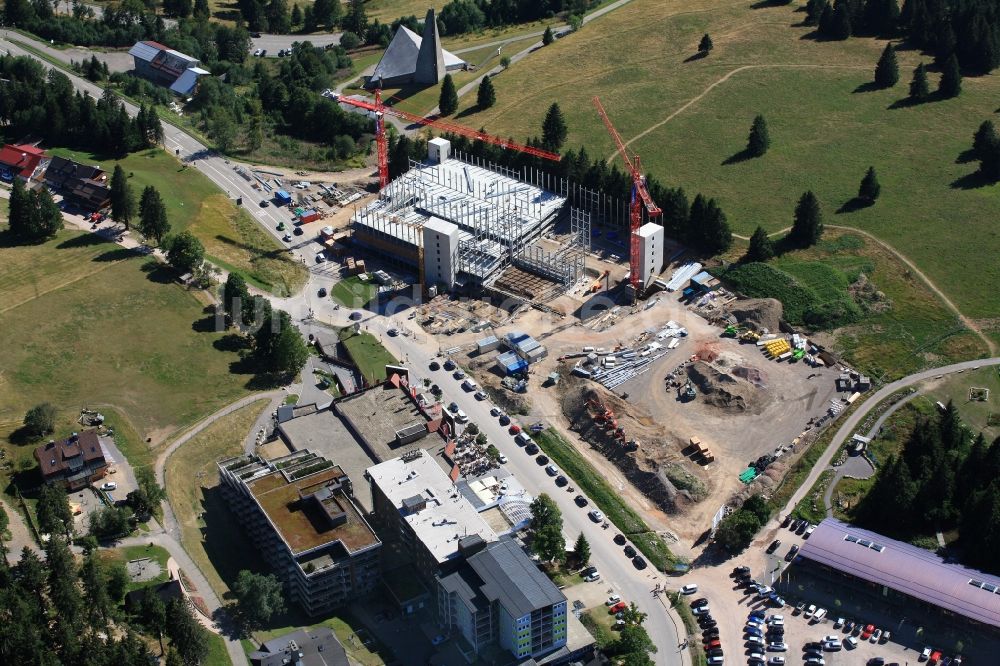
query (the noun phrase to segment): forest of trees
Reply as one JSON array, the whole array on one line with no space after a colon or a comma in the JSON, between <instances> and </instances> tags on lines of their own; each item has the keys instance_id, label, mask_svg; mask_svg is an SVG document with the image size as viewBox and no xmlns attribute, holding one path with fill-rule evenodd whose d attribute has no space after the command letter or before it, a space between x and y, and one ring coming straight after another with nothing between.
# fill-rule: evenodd
<instances>
[{"instance_id":1,"label":"forest of trees","mask_svg":"<svg viewBox=\"0 0 1000 666\"><path fill-rule=\"evenodd\" d=\"M958 528L963 561L994 573L1000 572L1000 437L989 444L981 433L976 437L964 426L954 405L950 403L934 418L919 419L899 455L882 462L874 484L858 508L857 519L863 525L884 534L905 539Z\"/></svg>"},{"instance_id":2,"label":"forest of trees","mask_svg":"<svg viewBox=\"0 0 1000 666\"><path fill-rule=\"evenodd\" d=\"M162 139L162 126L154 110L145 107L135 118L130 118L123 105L113 93L108 92L98 100L75 91L68 77L54 70L48 70L34 59L27 57L0 56L0 79L5 79L4 94L0 96L0 122L7 126L4 132L9 136L35 136L49 144L114 156L122 156L130 152L153 145Z\"/></svg>"},{"instance_id":3,"label":"forest of trees","mask_svg":"<svg viewBox=\"0 0 1000 666\"><path fill-rule=\"evenodd\" d=\"M101 18L95 18L91 9L84 3L73 3L72 14L55 14L51 0L5 0L4 25L19 27L49 40L83 46L103 46L130 47L135 41L154 38L165 31L164 21L148 10L142 0L122 0L118 3L106 5Z\"/></svg>"},{"instance_id":4,"label":"forest of trees","mask_svg":"<svg viewBox=\"0 0 1000 666\"><path fill-rule=\"evenodd\" d=\"M452 0L441 9L438 19L439 29L443 35L461 34L486 28L533 21L552 17L564 11L571 15L579 15L598 4L600 0L508 0L504 2L498 2L491 0Z\"/></svg>"},{"instance_id":5,"label":"forest of trees","mask_svg":"<svg viewBox=\"0 0 1000 666\"><path fill-rule=\"evenodd\" d=\"M124 564L105 560L93 549L86 549L82 558L75 558L63 536L54 535L46 542L44 560L25 547L17 563L10 565L0 556L0 615L5 619L0 625L0 663L36 666L59 664L66 666L113 666L151 663L156 658L139 634L140 629L154 637L165 635L171 639L167 663L197 664L207 656L207 634L194 617L188 602L175 600L165 607L162 602L145 604L138 615L129 618L121 604L130 582Z\"/></svg>"},{"instance_id":6,"label":"forest of trees","mask_svg":"<svg viewBox=\"0 0 1000 666\"><path fill-rule=\"evenodd\" d=\"M944 0L904 0L901 6L896 0L810 0L806 6L806 25L815 25L819 36L828 39L845 39L853 35L876 35L884 37L904 37L909 44L934 55L935 62L942 66L953 54L963 70L978 74L988 73L1000 65L1000 5L990 0L967 0L951 2Z\"/></svg>"}]
</instances>

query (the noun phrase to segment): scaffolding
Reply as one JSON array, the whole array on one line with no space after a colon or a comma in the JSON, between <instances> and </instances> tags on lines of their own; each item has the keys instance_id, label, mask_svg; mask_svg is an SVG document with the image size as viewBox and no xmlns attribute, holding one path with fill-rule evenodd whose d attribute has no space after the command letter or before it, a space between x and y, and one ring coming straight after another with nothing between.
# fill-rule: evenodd
<instances>
[{"instance_id":1,"label":"scaffolding","mask_svg":"<svg viewBox=\"0 0 1000 666\"><path fill-rule=\"evenodd\" d=\"M559 283L564 289L568 289L584 274L586 257L590 250L590 213L575 208L570 210L570 240L552 253L537 245L522 246L514 256L513 263L522 270L543 276Z\"/></svg>"}]
</instances>

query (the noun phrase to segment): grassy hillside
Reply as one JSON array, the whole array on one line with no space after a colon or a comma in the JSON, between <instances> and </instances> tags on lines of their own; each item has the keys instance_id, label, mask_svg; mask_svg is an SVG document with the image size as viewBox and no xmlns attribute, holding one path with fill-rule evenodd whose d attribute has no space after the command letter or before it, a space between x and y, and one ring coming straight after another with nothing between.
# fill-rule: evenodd
<instances>
[{"instance_id":1,"label":"grassy hillside","mask_svg":"<svg viewBox=\"0 0 1000 666\"><path fill-rule=\"evenodd\" d=\"M855 226L879 236L916 262L968 317L983 319L1000 312L1000 291L981 286L1000 283L1000 238L993 221L1000 209L1000 187L968 187L975 165L959 160L979 122L994 115L1000 84L1000 75L965 80L962 97L911 107L891 108L905 95L912 68L924 57L912 51L900 52L901 83L889 91L866 90L884 41L868 39L818 43L809 38L796 5L752 9L748 3L719 0L634 0L594 24L535 53L495 79L498 101L494 108L464 116L462 123L518 138L539 134L542 117L551 101L559 101L569 124L569 147L585 144L592 155L611 156L614 148L590 101L598 93L620 132L642 156L645 167L666 182L718 197L736 232L748 236L759 223L773 232L790 225L796 200L805 189L813 189L821 200L828 223ZM855 195L867 165L877 167L883 196L873 208L839 214L834 213ZM730 160L744 149L751 121L757 112L767 116L772 142L769 153L757 160ZM690 59L702 34L710 33L716 47L706 59ZM474 96L463 99L463 110L473 110Z\"/></svg>"},{"instance_id":2,"label":"grassy hillside","mask_svg":"<svg viewBox=\"0 0 1000 666\"><path fill-rule=\"evenodd\" d=\"M194 295L172 282L171 275L149 258L140 258L90 234L62 231L55 239L37 246L3 246L0 250L0 326L9 342L0 355L0 438L5 438L19 426L27 408L47 400L59 407L59 435L71 429L81 406L115 407L128 423L137 448L148 435L155 440L245 394L245 379L230 373L229 365L239 357L216 347L222 335L196 326L205 305Z\"/></svg>"}]
</instances>

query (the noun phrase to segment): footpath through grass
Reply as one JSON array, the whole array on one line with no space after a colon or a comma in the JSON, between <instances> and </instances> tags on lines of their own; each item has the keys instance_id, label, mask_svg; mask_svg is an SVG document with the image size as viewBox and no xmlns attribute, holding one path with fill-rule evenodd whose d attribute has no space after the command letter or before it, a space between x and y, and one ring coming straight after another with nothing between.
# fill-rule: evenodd
<instances>
[{"instance_id":1,"label":"footpath through grass","mask_svg":"<svg viewBox=\"0 0 1000 666\"><path fill-rule=\"evenodd\" d=\"M358 276L350 276L338 282L331 288L329 293L331 297L342 305L349 308L362 308L372 301L377 295L379 287L370 280L364 281Z\"/></svg>"},{"instance_id":2,"label":"footpath through grass","mask_svg":"<svg viewBox=\"0 0 1000 666\"><path fill-rule=\"evenodd\" d=\"M263 566L251 542L244 533L221 496L216 463L219 459L242 454L244 440L267 402L261 399L221 418L180 447L168 459L165 471L165 482L168 498L181 529L181 542L220 598L227 598L229 586L241 569L262 570Z\"/></svg>"},{"instance_id":3,"label":"footpath through grass","mask_svg":"<svg viewBox=\"0 0 1000 666\"><path fill-rule=\"evenodd\" d=\"M816 192L828 223L855 226L877 235L915 262L971 318L993 318L1000 309L1000 290L981 287L1000 283L1000 237L993 230L1000 204L1000 187L980 187L969 177L977 166L964 160L975 130L983 120L995 117L1000 76L966 77L959 98L911 106L894 106L906 95L911 73L919 61L930 62L930 56L911 50L898 51L901 81L888 91L866 89L885 41L867 38L818 42L804 37L814 29L801 26L801 3L769 6L714 0L679 2L635 0L533 54L496 77L497 105L484 111L474 110L475 96L462 99L463 124L519 140L538 135L548 106L558 100L568 124L567 148L585 145L591 158L612 156L615 148L590 100L596 93L625 141L643 135L629 146L643 157L643 166L671 186L683 186L691 198L698 191L717 198L735 232L749 237L758 223L771 232L790 226L796 201L806 189ZM767 118L771 142L769 152L759 159L734 159L745 147L750 124L758 112ZM868 166L875 166L883 191L873 207L835 212L857 195L858 185ZM710 33L715 46L707 58L690 59L703 33ZM930 74L930 86L936 89L939 73Z\"/></svg>"},{"instance_id":4,"label":"footpath through grass","mask_svg":"<svg viewBox=\"0 0 1000 666\"><path fill-rule=\"evenodd\" d=\"M532 435L535 441L557 466L561 468L623 534L627 535L654 567L662 571L668 570L676 559L660 536L649 529L645 522L610 485L607 481L569 442L553 429Z\"/></svg>"}]
</instances>

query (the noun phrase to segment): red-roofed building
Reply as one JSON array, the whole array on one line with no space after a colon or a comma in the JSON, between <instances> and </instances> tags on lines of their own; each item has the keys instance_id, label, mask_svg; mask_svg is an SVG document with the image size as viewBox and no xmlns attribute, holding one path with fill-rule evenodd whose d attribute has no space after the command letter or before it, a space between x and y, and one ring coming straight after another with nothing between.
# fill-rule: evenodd
<instances>
[{"instance_id":1,"label":"red-roofed building","mask_svg":"<svg viewBox=\"0 0 1000 666\"><path fill-rule=\"evenodd\" d=\"M0 178L8 182L12 181L15 176L23 181L30 182L34 180L40 181L49 162L49 158L41 148L26 144L22 145L6 144L0 151Z\"/></svg>"},{"instance_id":2,"label":"red-roofed building","mask_svg":"<svg viewBox=\"0 0 1000 666\"><path fill-rule=\"evenodd\" d=\"M45 483L61 483L70 491L80 489L105 476L108 465L96 432L90 430L60 441L51 441L34 449L34 456L39 464L42 477Z\"/></svg>"}]
</instances>

